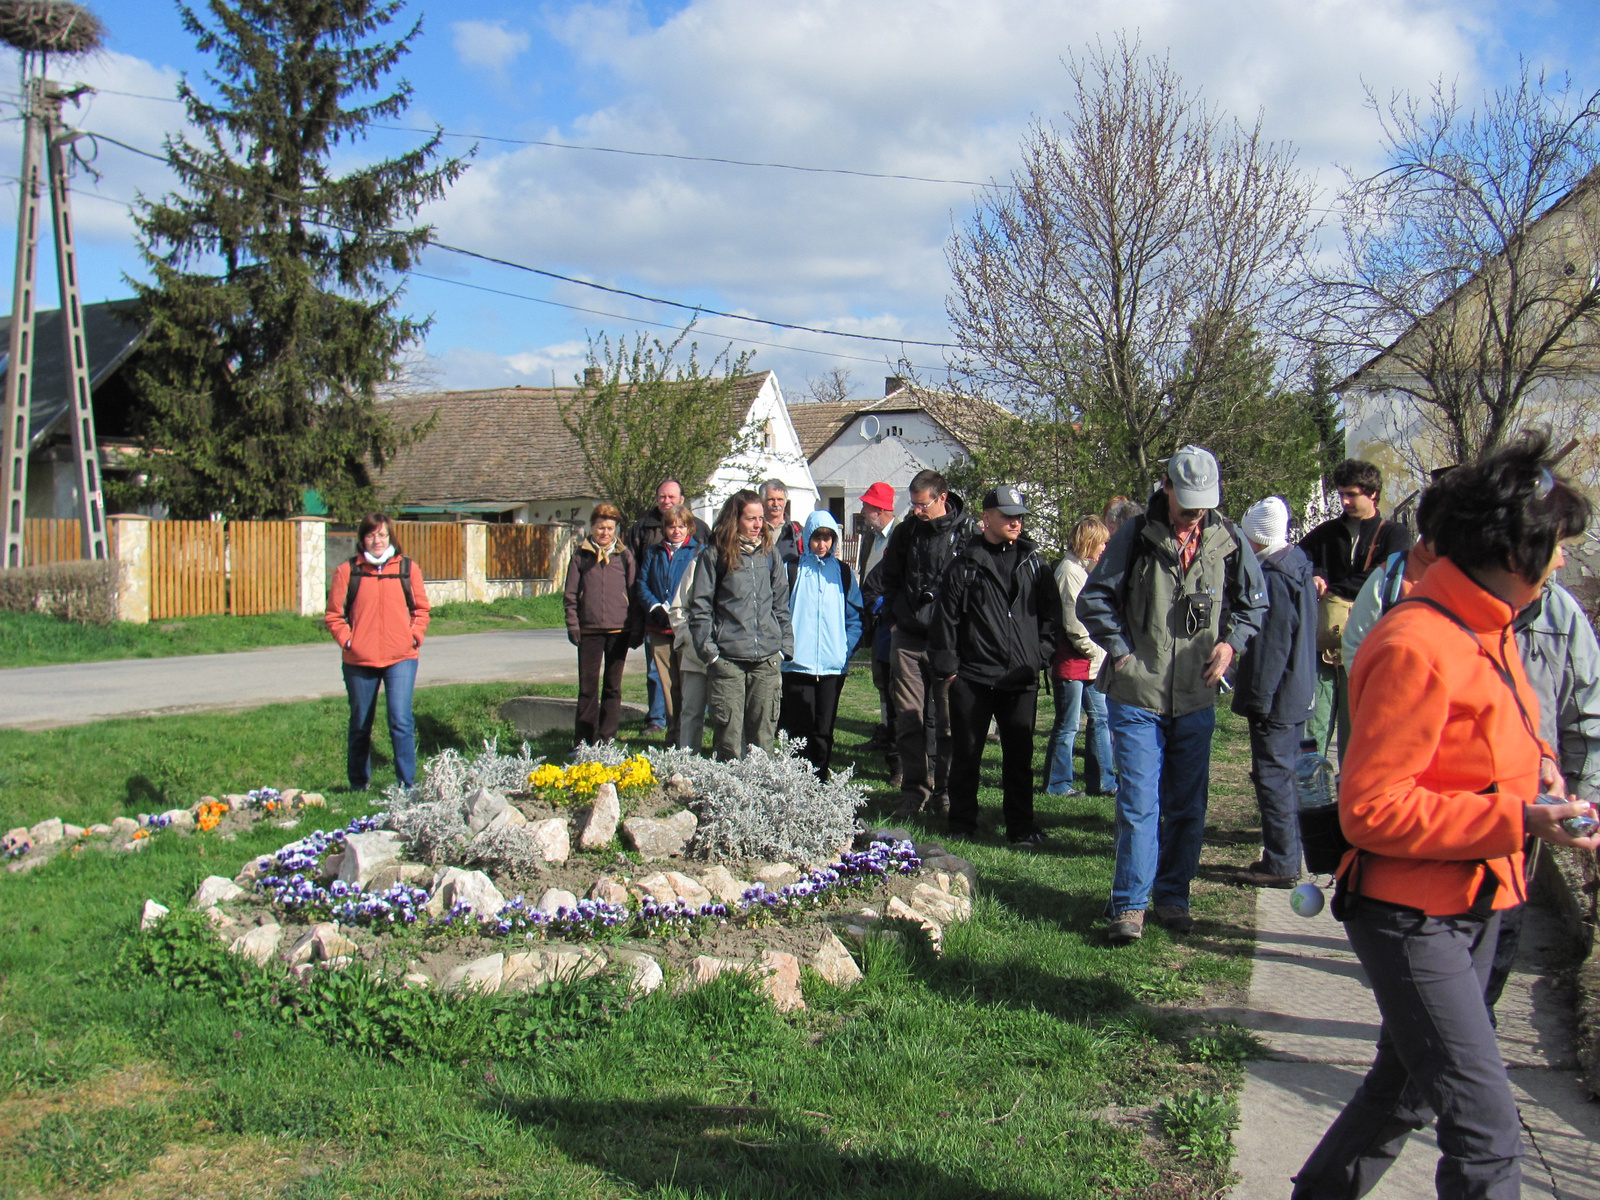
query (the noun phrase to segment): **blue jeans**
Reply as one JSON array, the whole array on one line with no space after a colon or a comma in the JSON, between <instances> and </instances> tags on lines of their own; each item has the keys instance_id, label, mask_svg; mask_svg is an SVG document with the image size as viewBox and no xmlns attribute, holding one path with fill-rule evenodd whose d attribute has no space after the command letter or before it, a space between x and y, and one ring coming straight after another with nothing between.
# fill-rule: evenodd
<instances>
[{"instance_id":1,"label":"blue jeans","mask_svg":"<svg viewBox=\"0 0 1600 1200\"><path fill-rule=\"evenodd\" d=\"M1056 714L1047 749L1045 768L1044 791L1050 794L1062 794L1071 790L1074 780L1072 754L1081 718L1087 711L1085 759L1085 782L1093 782L1097 791L1109 794L1116 790L1116 777L1105 695L1088 682L1052 679L1052 688Z\"/></svg>"},{"instance_id":2,"label":"blue jeans","mask_svg":"<svg viewBox=\"0 0 1600 1200\"><path fill-rule=\"evenodd\" d=\"M411 702L419 660L412 657L382 668L344 664L343 670L350 710L347 749L347 778L352 788L365 789L370 782L370 753L379 684L385 688L387 716L397 779L402 786L411 787L415 784L416 762L415 727Z\"/></svg>"},{"instance_id":3,"label":"blue jeans","mask_svg":"<svg viewBox=\"0 0 1600 1200\"><path fill-rule=\"evenodd\" d=\"M1115 868L1111 905L1112 915L1131 909L1143 910L1151 903L1188 909L1190 883L1198 867L1207 811L1210 757L1216 710L1210 706L1177 718L1107 699L1118 773L1115 828Z\"/></svg>"},{"instance_id":4,"label":"blue jeans","mask_svg":"<svg viewBox=\"0 0 1600 1200\"><path fill-rule=\"evenodd\" d=\"M666 695L654 657L647 654L646 682L647 686L647 724L666 725L668 717Z\"/></svg>"}]
</instances>

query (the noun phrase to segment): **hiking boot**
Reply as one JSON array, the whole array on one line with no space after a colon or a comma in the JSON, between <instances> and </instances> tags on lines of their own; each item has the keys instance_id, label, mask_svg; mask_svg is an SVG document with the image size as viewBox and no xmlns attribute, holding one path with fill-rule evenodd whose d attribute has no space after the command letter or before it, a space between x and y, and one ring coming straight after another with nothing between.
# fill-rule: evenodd
<instances>
[{"instance_id":1,"label":"hiking boot","mask_svg":"<svg viewBox=\"0 0 1600 1200\"><path fill-rule=\"evenodd\" d=\"M1264 861L1258 861L1236 872L1235 880L1242 885L1265 888L1292 889L1299 881L1299 875L1281 875L1268 872Z\"/></svg>"},{"instance_id":2,"label":"hiking boot","mask_svg":"<svg viewBox=\"0 0 1600 1200\"><path fill-rule=\"evenodd\" d=\"M897 789L901 787L903 783L903 774L899 771L894 771L887 777L886 786L891 789Z\"/></svg>"},{"instance_id":3,"label":"hiking boot","mask_svg":"<svg viewBox=\"0 0 1600 1200\"><path fill-rule=\"evenodd\" d=\"M1050 839L1044 831L1035 829L1029 833L1015 837L1008 837L1007 842L1012 849L1029 850L1042 848L1050 844Z\"/></svg>"},{"instance_id":4,"label":"hiking boot","mask_svg":"<svg viewBox=\"0 0 1600 1200\"><path fill-rule=\"evenodd\" d=\"M1129 909L1119 913L1108 923L1107 936L1113 945L1123 945L1142 938L1145 916L1145 910Z\"/></svg>"},{"instance_id":5,"label":"hiking boot","mask_svg":"<svg viewBox=\"0 0 1600 1200\"><path fill-rule=\"evenodd\" d=\"M1175 905L1155 905L1154 910L1155 919L1172 933L1187 934L1193 930L1195 922L1188 908Z\"/></svg>"}]
</instances>

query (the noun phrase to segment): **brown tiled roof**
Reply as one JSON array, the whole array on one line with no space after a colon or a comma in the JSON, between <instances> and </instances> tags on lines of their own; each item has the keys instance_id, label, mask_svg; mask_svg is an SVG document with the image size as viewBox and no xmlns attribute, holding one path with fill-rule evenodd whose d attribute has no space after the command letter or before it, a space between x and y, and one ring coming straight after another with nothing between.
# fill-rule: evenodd
<instances>
[{"instance_id":1,"label":"brown tiled roof","mask_svg":"<svg viewBox=\"0 0 1600 1200\"><path fill-rule=\"evenodd\" d=\"M791 405L790 412L808 459L812 460L842 432L856 416L865 413L884 415L894 413L925 412L964 447L971 447L994 421L1006 415L1006 410L992 401L905 385L887 396L866 400ZM813 409L825 411L812 418L808 412Z\"/></svg>"},{"instance_id":2,"label":"brown tiled roof","mask_svg":"<svg viewBox=\"0 0 1600 1200\"><path fill-rule=\"evenodd\" d=\"M803 452L809 460L839 432L865 406L862 401L824 401L790 404L789 411L791 420L800 441Z\"/></svg>"},{"instance_id":3,"label":"brown tiled roof","mask_svg":"<svg viewBox=\"0 0 1600 1200\"><path fill-rule=\"evenodd\" d=\"M579 388L516 388L475 391L443 392L397 398L384 405L387 412L402 428L412 428L437 414L435 426L421 441L401 452L380 475L379 488L386 497L399 496L406 504L515 503L594 496L598 492L587 472L579 446L562 421L561 406L582 393ZM770 373L763 372L740 377L730 397L747 412Z\"/></svg>"}]
</instances>

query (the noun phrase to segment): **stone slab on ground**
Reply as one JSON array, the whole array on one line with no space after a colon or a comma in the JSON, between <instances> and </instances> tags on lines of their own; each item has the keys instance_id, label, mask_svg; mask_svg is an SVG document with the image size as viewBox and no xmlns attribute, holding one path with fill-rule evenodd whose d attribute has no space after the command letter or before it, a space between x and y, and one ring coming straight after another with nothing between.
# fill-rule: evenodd
<instances>
[{"instance_id":1,"label":"stone slab on ground","mask_svg":"<svg viewBox=\"0 0 1600 1200\"><path fill-rule=\"evenodd\" d=\"M1326 911L1309 920L1294 915L1283 891L1261 890L1257 899L1258 940L1248 1008L1234 1015L1266 1043L1269 1059L1249 1063L1241 1095L1234 1167L1241 1179L1229 1193L1230 1200L1282 1200L1290 1194L1290 1180L1354 1091L1371 1061L1380 1021L1365 976L1338 923ZM1600 1104L1591 1100L1577 1073L1572 1050L1573 1015L1554 979L1568 951L1559 925L1547 911L1534 905L1529 910L1517 965L1499 1005L1501 1044L1525 1127L1522 1194L1574 1200L1600 1200ZM1406 1200L1433 1195L1438 1148L1430 1129L1412 1137L1401 1157L1369 1195L1376 1200Z\"/></svg>"}]
</instances>

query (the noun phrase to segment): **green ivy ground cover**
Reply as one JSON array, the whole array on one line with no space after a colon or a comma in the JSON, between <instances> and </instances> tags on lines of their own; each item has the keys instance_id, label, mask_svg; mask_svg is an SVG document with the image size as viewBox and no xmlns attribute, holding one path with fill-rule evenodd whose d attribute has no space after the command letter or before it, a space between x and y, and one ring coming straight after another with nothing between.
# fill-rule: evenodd
<instances>
[{"instance_id":1,"label":"green ivy ground cover","mask_svg":"<svg viewBox=\"0 0 1600 1200\"><path fill-rule=\"evenodd\" d=\"M782 1017L738 983L618 1004L614 993L543 1001L521 1012L400 1013L381 995L327 989L286 1011L278 986L223 975L227 986L174 985L227 968L181 939L154 947L136 934L138 909L148 896L178 909L199 881L300 835L262 823L234 842L165 836L136 856L82 852L25 875L0 874L0 1195L34 1196L567 1197L1197 1197L1214 1195L1225 1179L1232 1100L1249 1037L1184 1016L1185 1008L1237 1000L1248 979L1250 896L1219 881L1225 864L1248 862L1253 847L1242 732L1224 718L1215 745L1213 823L1196 898L1199 928L1185 940L1154 930L1139 944L1113 951L1097 932L1110 876L1110 801L1040 797L1042 822L1056 840L1043 854L1012 853L994 830L948 846L977 863L983 885L973 921L947 930L943 957L887 945L869 947L864 984L846 993L807 978L808 1011ZM369 809L366 798L341 793L343 703L326 702L0 735L0 826L56 815L81 823L148 808L139 774L171 800L268 784L324 790L327 828ZM425 688L416 695L424 753L506 733L493 708L518 687ZM847 686L839 758L869 733L876 699L861 672ZM861 760L878 817L892 808L880 759ZM373 1032L401 1024L416 1033L393 1050L376 1050ZM998 817L998 761L985 767L984 811Z\"/></svg>"}]
</instances>

